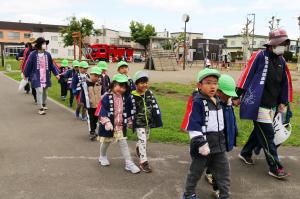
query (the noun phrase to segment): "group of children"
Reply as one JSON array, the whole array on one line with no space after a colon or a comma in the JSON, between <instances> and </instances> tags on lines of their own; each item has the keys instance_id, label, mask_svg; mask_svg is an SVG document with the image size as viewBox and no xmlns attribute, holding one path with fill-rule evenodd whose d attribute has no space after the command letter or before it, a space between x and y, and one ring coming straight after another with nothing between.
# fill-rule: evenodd
<instances>
[{"instance_id":1,"label":"group of children","mask_svg":"<svg viewBox=\"0 0 300 199\"><path fill-rule=\"evenodd\" d=\"M129 69L128 64L124 61L120 61L117 65L117 73L111 81L107 73L108 67L106 62L100 61L97 66L92 67L88 74L89 64L85 61L78 62L77 60L72 62L72 67L68 69L68 61L63 59L60 71L61 71L59 83L61 84L61 94L62 100L66 100L67 90L70 90L70 107L72 107L74 96L78 104L75 111L75 117L88 122L89 134L90 141L100 140L100 147L99 164L102 166L110 166L107 154L108 148L112 141L118 143L123 157L125 161L125 169L133 173L138 173L141 171L148 173L152 171L147 158L146 148L150 133L150 129L162 127L161 111L153 94L149 89L149 74L143 71L138 71L131 80L128 76ZM126 135L129 127L137 134L138 140L136 147L136 155L140 158L139 167L134 163L130 154Z\"/></svg>"}]
</instances>

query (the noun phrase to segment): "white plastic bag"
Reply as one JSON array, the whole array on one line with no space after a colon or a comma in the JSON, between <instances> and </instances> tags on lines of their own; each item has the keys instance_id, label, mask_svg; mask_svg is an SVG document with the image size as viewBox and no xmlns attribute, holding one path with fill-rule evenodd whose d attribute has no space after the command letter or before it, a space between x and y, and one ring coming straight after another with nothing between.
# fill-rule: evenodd
<instances>
[{"instance_id":1,"label":"white plastic bag","mask_svg":"<svg viewBox=\"0 0 300 199\"><path fill-rule=\"evenodd\" d=\"M24 89L24 88L28 83L28 79L22 79L20 82L18 89L18 91L20 91Z\"/></svg>"}]
</instances>

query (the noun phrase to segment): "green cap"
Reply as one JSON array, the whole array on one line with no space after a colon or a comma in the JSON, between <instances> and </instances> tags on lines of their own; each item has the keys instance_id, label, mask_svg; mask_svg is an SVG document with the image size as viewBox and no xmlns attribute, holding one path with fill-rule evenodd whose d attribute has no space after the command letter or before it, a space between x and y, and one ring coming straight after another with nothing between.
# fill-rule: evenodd
<instances>
[{"instance_id":1,"label":"green cap","mask_svg":"<svg viewBox=\"0 0 300 199\"><path fill-rule=\"evenodd\" d=\"M62 59L61 66L62 67L68 67L68 60L64 59L63 61Z\"/></svg>"},{"instance_id":2,"label":"green cap","mask_svg":"<svg viewBox=\"0 0 300 199\"><path fill-rule=\"evenodd\" d=\"M108 70L108 66L106 62L104 61L100 61L97 66L102 70Z\"/></svg>"},{"instance_id":3,"label":"green cap","mask_svg":"<svg viewBox=\"0 0 300 199\"><path fill-rule=\"evenodd\" d=\"M74 60L72 63L72 66L75 67L79 67L80 64L78 60Z\"/></svg>"},{"instance_id":4,"label":"green cap","mask_svg":"<svg viewBox=\"0 0 300 199\"><path fill-rule=\"evenodd\" d=\"M91 68L91 70L90 74L92 74L101 75L102 71L99 67L97 67L95 66Z\"/></svg>"},{"instance_id":5,"label":"green cap","mask_svg":"<svg viewBox=\"0 0 300 199\"><path fill-rule=\"evenodd\" d=\"M198 72L197 79L198 82L200 82L204 79L209 76L214 76L218 78L221 76L221 75L218 70L214 69L206 68Z\"/></svg>"},{"instance_id":6,"label":"green cap","mask_svg":"<svg viewBox=\"0 0 300 199\"><path fill-rule=\"evenodd\" d=\"M114 75L112 80L118 82L119 83L123 83L128 82L128 77L126 75L122 74L118 74Z\"/></svg>"},{"instance_id":7,"label":"green cap","mask_svg":"<svg viewBox=\"0 0 300 199\"><path fill-rule=\"evenodd\" d=\"M124 61L120 61L119 63L118 61L117 68L118 68L122 66L128 66L128 63Z\"/></svg>"},{"instance_id":8,"label":"green cap","mask_svg":"<svg viewBox=\"0 0 300 199\"><path fill-rule=\"evenodd\" d=\"M149 78L149 76L147 72L143 71L138 71L138 73L137 71L133 77L133 81L135 82L139 79L143 77L145 77Z\"/></svg>"},{"instance_id":9,"label":"green cap","mask_svg":"<svg viewBox=\"0 0 300 199\"><path fill-rule=\"evenodd\" d=\"M218 81L218 89L222 91L225 94L231 97L237 97L237 94L235 90L236 88L236 84L234 79L230 76L226 74L222 74Z\"/></svg>"},{"instance_id":10,"label":"green cap","mask_svg":"<svg viewBox=\"0 0 300 199\"><path fill-rule=\"evenodd\" d=\"M81 61L79 65L79 67L84 68L89 68L89 64L85 61Z\"/></svg>"}]
</instances>

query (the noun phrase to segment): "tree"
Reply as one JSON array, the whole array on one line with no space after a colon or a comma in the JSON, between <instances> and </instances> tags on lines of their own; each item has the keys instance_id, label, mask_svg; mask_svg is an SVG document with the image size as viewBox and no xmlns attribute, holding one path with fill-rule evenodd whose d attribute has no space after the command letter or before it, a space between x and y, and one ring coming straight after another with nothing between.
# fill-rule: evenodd
<instances>
[{"instance_id":1,"label":"tree","mask_svg":"<svg viewBox=\"0 0 300 199\"><path fill-rule=\"evenodd\" d=\"M101 31L97 29L94 28L94 22L91 20L86 18L82 18L79 20L74 16L68 18L66 19L70 22L69 23L67 26L60 29L61 36L63 37L64 46L72 46L73 44L73 40L72 33L75 32L80 32L81 34L81 39L91 35L97 35L101 34Z\"/></svg>"},{"instance_id":2,"label":"tree","mask_svg":"<svg viewBox=\"0 0 300 199\"><path fill-rule=\"evenodd\" d=\"M287 62L292 61L293 57L293 53L289 51L285 51L283 55L283 56Z\"/></svg>"},{"instance_id":3,"label":"tree","mask_svg":"<svg viewBox=\"0 0 300 199\"><path fill-rule=\"evenodd\" d=\"M155 27L150 24L145 25L142 23L134 21L133 20L130 24L130 27L132 40L140 44L144 47L146 53L147 53L151 37L156 36Z\"/></svg>"}]
</instances>

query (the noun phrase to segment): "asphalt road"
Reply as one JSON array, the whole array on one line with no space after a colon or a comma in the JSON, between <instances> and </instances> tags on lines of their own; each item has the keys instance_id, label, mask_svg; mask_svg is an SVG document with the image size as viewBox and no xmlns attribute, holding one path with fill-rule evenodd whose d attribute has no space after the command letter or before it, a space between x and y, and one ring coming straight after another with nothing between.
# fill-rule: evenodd
<instances>
[{"instance_id":1,"label":"asphalt road","mask_svg":"<svg viewBox=\"0 0 300 199\"><path fill-rule=\"evenodd\" d=\"M49 100L47 115L41 116L37 114L37 108L34 104L31 95L16 92L18 84L0 73L0 199L117 199L175 199L181 198L189 162L188 146L150 143L149 148L150 163L155 171L150 174L143 173L134 175L124 171L118 145L112 144L109 150L109 155L111 166L104 168L98 165L99 142L89 142L86 123L75 119L73 113ZM231 163L232 177L232 199L295 199L300 198L300 149L287 147L280 149L281 158L291 176L288 180L280 181L268 176L266 163L262 156L257 157L255 166L245 166L237 158L239 148L229 154ZM212 188L202 179L198 183L197 191L202 199L212 198ZM129 142L133 155L135 142Z\"/></svg>"}]
</instances>

